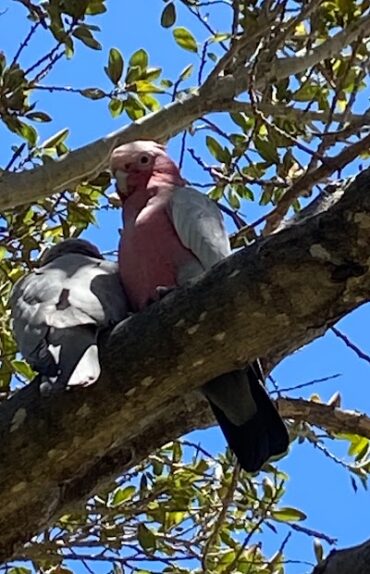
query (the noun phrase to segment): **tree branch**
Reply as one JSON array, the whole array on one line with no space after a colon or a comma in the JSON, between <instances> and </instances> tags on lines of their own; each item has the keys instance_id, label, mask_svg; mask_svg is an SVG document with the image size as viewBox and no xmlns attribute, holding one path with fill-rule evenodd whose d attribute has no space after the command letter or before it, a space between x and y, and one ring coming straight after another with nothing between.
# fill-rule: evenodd
<instances>
[{"instance_id":1,"label":"tree branch","mask_svg":"<svg viewBox=\"0 0 370 574\"><path fill-rule=\"evenodd\" d=\"M207 86L203 85L196 94L189 96L183 100L174 102L155 112L109 135L70 153L61 159L49 164L19 173L3 173L0 177L0 210L35 201L75 186L80 181L93 178L106 168L111 151L119 145L137 139L149 139L166 140L191 125L193 121L211 112L232 111L235 97L248 90L250 78L247 69L243 68L238 71L237 77L230 75L214 78ZM300 57L276 59L258 67L258 77L255 83L255 88L260 90L293 74L298 74L315 65L324 59L332 56L367 31L370 21L370 16L364 16L304 56Z\"/></svg>"},{"instance_id":2,"label":"tree branch","mask_svg":"<svg viewBox=\"0 0 370 574\"><path fill-rule=\"evenodd\" d=\"M356 142L343 149L335 157L327 157L319 167L313 170L308 170L288 188L274 209L270 212L266 218L266 225L263 234L268 235L278 227L290 208L294 200L305 191L312 189L316 183L342 169L360 155L360 153L367 150L370 145L370 133L368 135Z\"/></svg>"},{"instance_id":3,"label":"tree branch","mask_svg":"<svg viewBox=\"0 0 370 574\"><path fill-rule=\"evenodd\" d=\"M369 569L370 557L370 540L367 541L357 546L345 549L337 550L332 551L326 559L314 568L312 574L367 574Z\"/></svg>"},{"instance_id":4,"label":"tree branch","mask_svg":"<svg viewBox=\"0 0 370 574\"><path fill-rule=\"evenodd\" d=\"M277 402L280 413L286 418L290 418L299 421L304 421L334 434L346 432L356 434L370 439L370 418L363 414L339 409L329 405L308 401L301 399L294 399L280 398Z\"/></svg>"},{"instance_id":5,"label":"tree branch","mask_svg":"<svg viewBox=\"0 0 370 574\"><path fill-rule=\"evenodd\" d=\"M0 511L0 561L19 553L19 545L102 486L161 445L187 431L209 425L209 412L189 393L204 382L260 356L275 364L298 348L320 336L340 318L370 298L370 279L368 252L370 225L370 170L366 170L342 192L336 192L330 200L315 202L299 222L232 255L191 286L176 290L161 301L118 325L101 345L102 377L96 386L47 398L39 397L37 380L0 406L0 490L3 496ZM370 422L367 418L338 411L329 406L281 400L283 416L305 419L335 432L339 428L368 435Z\"/></svg>"}]
</instances>

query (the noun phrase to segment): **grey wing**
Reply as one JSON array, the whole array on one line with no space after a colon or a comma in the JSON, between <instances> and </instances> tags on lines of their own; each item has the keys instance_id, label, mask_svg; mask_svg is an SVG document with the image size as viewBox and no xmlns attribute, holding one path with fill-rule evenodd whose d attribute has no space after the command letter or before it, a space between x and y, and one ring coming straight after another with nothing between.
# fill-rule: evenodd
<instances>
[{"instance_id":1,"label":"grey wing","mask_svg":"<svg viewBox=\"0 0 370 574\"><path fill-rule=\"evenodd\" d=\"M75 253L61 257L46 267L54 267L54 273L63 268L64 276L62 294L62 304L57 306L50 321L53 327L60 328L69 328L77 325L92 324L98 328L102 328L118 322L127 315L127 301L119 280L117 265L111 262Z\"/></svg>"},{"instance_id":2,"label":"grey wing","mask_svg":"<svg viewBox=\"0 0 370 574\"><path fill-rule=\"evenodd\" d=\"M92 280L90 286L92 293L96 296L100 303L102 311L102 317L101 326L103 327L116 324L122 320L127 316L129 307L127 298L120 280L118 268L118 264L108 261L99 261L99 272Z\"/></svg>"},{"instance_id":3,"label":"grey wing","mask_svg":"<svg viewBox=\"0 0 370 574\"><path fill-rule=\"evenodd\" d=\"M191 250L200 262L204 270L208 270L216 263L229 255L231 251L228 236L224 226L222 215L215 202L202 193L192 188L186 188L178 187L173 191L170 207L170 216L179 237L184 246Z\"/></svg>"},{"instance_id":4,"label":"grey wing","mask_svg":"<svg viewBox=\"0 0 370 574\"><path fill-rule=\"evenodd\" d=\"M19 280L13 288L10 301L14 334L20 351L35 370L48 377L57 377L59 386L89 385L98 378L100 371L96 342L98 329L112 325L127 317L127 301L119 280L117 265L112 263L75 253L58 258L27 276Z\"/></svg>"},{"instance_id":5,"label":"grey wing","mask_svg":"<svg viewBox=\"0 0 370 574\"><path fill-rule=\"evenodd\" d=\"M49 318L52 314L59 299L61 291L61 284L56 279L55 274L51 277L41 270L37 270L32 273L18 280L13 288L10 299L12 326L15 338L22 354L36 370L44 365L46 369L54 363L53 359L49 356L46 341L49 328Z\"/></svg>"}]
</instances>

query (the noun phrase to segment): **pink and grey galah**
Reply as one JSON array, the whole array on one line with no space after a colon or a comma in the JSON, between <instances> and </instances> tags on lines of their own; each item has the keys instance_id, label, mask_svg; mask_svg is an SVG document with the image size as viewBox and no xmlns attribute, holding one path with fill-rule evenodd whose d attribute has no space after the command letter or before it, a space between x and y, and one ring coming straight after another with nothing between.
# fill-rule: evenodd
<instances>
[{"instance_id":1,"label":"pink and grey galah","mask_svg":"<svg viewBox=\"0 0 370 574\"><path fill-rule=\"evenodd\" d=\"M116 148L111 155L111 170L116 179L118 192L123 203L124 227L119 248L119 266L121 279L130 304L134 310L140 311L167 291L179 286L196 277L230 254L230 245L218 205L204 194L188 186L163 146L153 141L135 141ZM280 455L287 450L289 443L287 430L279 414L264 388L263 376L257 361L243 369L224 374L206 383L202 389L210 404L227 441L243 469L252 472L257 471L272 456Z\"/></svg>"},{"instance_id":2,"label":"pink and grey galah","mask_svg":"<svg viewBox=\"0 0 370 574\"><path fill-rule=\"evenodd\" d=\"M117 264L104 259L97 248L88 241L81 239L68 239L51 247L41 258L39 267L29 274L19 279L13 287L10 302L14 335L20 351L35 371L40 374L40 390L43 395L59 390L69 389L79 386L87 386L95 382L100 374L97 340L100 331L114 325L124 319L128 313L128 304L119 277Z\"/></svg>"}]
</instances>

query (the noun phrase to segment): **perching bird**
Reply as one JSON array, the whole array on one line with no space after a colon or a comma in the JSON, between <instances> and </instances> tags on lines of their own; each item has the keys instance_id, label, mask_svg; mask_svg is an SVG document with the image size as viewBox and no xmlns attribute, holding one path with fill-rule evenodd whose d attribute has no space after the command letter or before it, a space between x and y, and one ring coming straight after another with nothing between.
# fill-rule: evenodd
<instances>
[{"instance_id":1,"label":"perching bird","mask_svg":"<svg viewBox=\"0 0 370 574\"><path fill-rule=\"evenodd\" d=\"M230 254L229 240L217 205L205 195L187 186L174 162L169 158L163 146L153 141L137 141L115 148L111 158L111 169L117 181L117 187L124 209L124 229L120 244L119 261L121 279L130 303L135 310L140 310L171 288L182 285L187 281L210 269L213 265ZM237 370L214 379L202 387L228 443L243 469L256 472L271 456L284 453L288 449L289 440L286 427L264 388L259 363L255 363L242 370Z\"/></svg>"},{"instance_id":2,"label":"perching bird","mask_svg":"<svg viewBox=\"0 0 370 574\"><path fill-rule=\"evenodd\" d=\"M41 375L40 391L45 394L54 390L89 385L95 382L100 374L100 365L98 355L97 338L100 330L112 326L125 318L128 310L127 301L119 277L117 264L104 260L98 249L88 241L80 239L68 239L50 248L41 258L40 267L17 281L13 288L10 301L14 335L20 351L33 369Z\"/></svg>"}]
</instances>

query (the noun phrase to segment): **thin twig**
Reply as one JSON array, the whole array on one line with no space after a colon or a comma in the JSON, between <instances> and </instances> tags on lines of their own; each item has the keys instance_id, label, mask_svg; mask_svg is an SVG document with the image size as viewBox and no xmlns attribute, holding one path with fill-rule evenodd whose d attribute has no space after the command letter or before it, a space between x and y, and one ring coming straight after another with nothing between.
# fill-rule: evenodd
<instances>
[{"instance_id":1,"label":"thin twig","mask_svg":"<svg viewBox=\"0 0 370 574\"><path fill-rule=\"evenodd\" d=\"M287 523L287 526L293 530L294 530L298 532L303 533L309 536L317 538L324 540L329 544L332 545L336 544L337 540L337 539L326 534L303 526L296 523Z\"/></svg>"},{"instance_id":2,"label":"thin twig","mask_svg":"<svg viewBox=\"0 0 370 574\"><path fill-rule=\"evenodd\" d=\"M179 161L178 163L180 171L182 168L182 167L184 159L186 145L186 141L188 132L187 130L184 130L183 135L182 133L181 145Z\"/></svg>"},{"instance_id":3,"label":"thin twig","mask_svg":"<svg viewBox=\"0 0 370 574\"><path fill-rule=\"evenodd\" d=\"M280 388L272 390L269 394L278 394L284 392L295 391L293 390L301 389L306 387L311 386L332 380L341 376L343 376L339 373L332 375L312 380L308 382L289 387Z\"/></svg>"},{"instance_id":4,"label":"thin twig","mask_svg":"<svg viewBox=\"0 0 370 574\"><path fill-rule=\"evenodd\" d=\"M207 562L208 555L211 550L214 543L224 523L227 512L229 507L233 500L233 496L236 488L240 472L240 465L236 464L234 467L230 484L222 501L222 506L214 525L213 529L208 538L204 547L202 558L202 566L204 574L207 574L208 571Z\"/></svg>"},{"instance_id":5,"label":"thin twig","mask_svg":"<svg viewBox=\"0 0 370 574\"><path fill-rule=\"evenodd\" d=\"M356 345L341 331L336 327L332 327L331 329L333 333L345 343L347 347L354 351L357 356L368 363L370 363L370 355L364 352Z\"/></svg>"},{"instance_id":6,"label":"thin twig","mask_svg":"<svg viewBox=\"0 0 370 574\"><path fill-rule=\"evenodd\" d=\"M24 49L28 44L31 38L41 23L40 19L32 25L29 32L25 38L21 43L9 67L12 68L17 62L21 54Z\"/></svg>"},{"instance_id":7,"label":"thin twig","mask_svg":"<svg viewBox=\"0 0 370 574\"><path fill-rule=\"evenodd\" d=\"M326 159L325 163L313 171L307 172L294 182L290 188L285 193L276 208L271 211L266 217L266 225L263 233L265 236L270 234L277 228L288 211L294 200L305 191L311 188L316 184L333 174L336 171L342 169L357 157L363 151L367 149L370 145L370 133L368 135L344 149L335 156Z\"/></svg>"}]
</instances>

